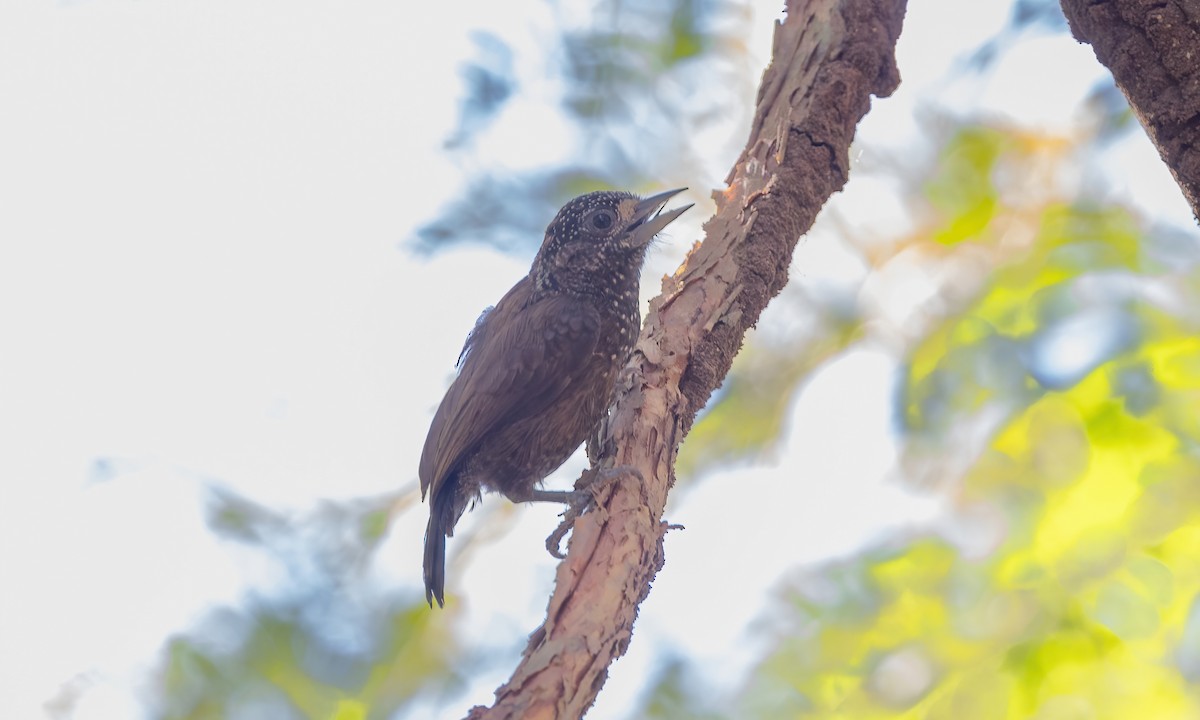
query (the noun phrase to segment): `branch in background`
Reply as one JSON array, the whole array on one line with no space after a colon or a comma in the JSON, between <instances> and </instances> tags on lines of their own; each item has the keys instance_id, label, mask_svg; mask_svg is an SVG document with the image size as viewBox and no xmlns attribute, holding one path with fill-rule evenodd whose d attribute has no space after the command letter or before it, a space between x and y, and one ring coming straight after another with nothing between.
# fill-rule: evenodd
<instances>
[{"instance_id":1,"label":"branch in background","mask_svg":"<svg viewBox=\"0 0 1200 720\"><path fill-rule=\"evenodd\" d=\"M662 294L653 301L641 337L619 386L617 403L602 436L601 466L637 468L645 482L628 472L599 491L598 509L576 520L567 557L560 565L545 622L534 634L512 678L497 690L492 708L475 707L468 716L474 720L508 718L531 720L580 717L594 703L611 663L627 649L638 607L663 563L664 508L679 447L698 412L725 377L745 335L769 302L785 286L793 249L827 199L846 183L854 128L870 107L870 94L885 98L900 82L893 51L902 26L905 0L798 0L788 4L786 21L776 27L772 64L763 76L749 140L717 200L718 212L705 226L706 236L673 277L664 280Z\"/></svg>"},{"instance_id":2,"label":"branch in background","mask_svg":"<svg viewBox=\"0 0 1200 720\"><path fill-rule=\"evenodd\" d=\"M1098 60L1109 70L1182 190L1196 217L1200 221L1200 6L1193 0L1168 0L1150 3L1139 0L1060 0L1075 38L1092 46Z\"/></svg>"}]
</instances>

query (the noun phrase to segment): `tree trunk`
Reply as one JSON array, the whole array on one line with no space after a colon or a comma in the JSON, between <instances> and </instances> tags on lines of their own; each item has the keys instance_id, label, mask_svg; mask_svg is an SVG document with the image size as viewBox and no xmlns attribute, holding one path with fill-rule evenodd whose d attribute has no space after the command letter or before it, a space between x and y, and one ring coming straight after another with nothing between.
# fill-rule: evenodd
<instances>
[{"instance_id":1,"label":"tree trunk","mask_svg":"<svg viewBox=\"0 0 1200 720\"><path fill-rule=\"evenodd\" d=\"M705 236L652 303L638 343L618 386L617 403L601 436L599 466L630 469L598 491L598 509L576 519L567 556L560 567L544 624L534 632L513 677L497 690L494 706L473 708L468 718L540 720L582 717L604 684L609 665L627 649L638 607L663 563L663 512L679 446L698 412L725 377L747 331L785 284L794 247L829 197L846 183L854 128L870 107L870 96L887 97L900 83L894 55L906 4L904 0L789 0L786 20L776 27L772 62L762 79L749 141L726 181L729 187L714 194L718 213L705 224Z\"/></svg>"},{"instance_id":2,"label":"tree trunk","mask_svg":"<svg viewBox=\"0 0 1200 720\"><path fill-rule=\"evenodd\" d=\"M1074 36L1080 41L1091 44L1099 61L1108 68L1181 188L1196 217L1200 220L1200 0L1060 0Z\"/></svg>"}]
</instances>

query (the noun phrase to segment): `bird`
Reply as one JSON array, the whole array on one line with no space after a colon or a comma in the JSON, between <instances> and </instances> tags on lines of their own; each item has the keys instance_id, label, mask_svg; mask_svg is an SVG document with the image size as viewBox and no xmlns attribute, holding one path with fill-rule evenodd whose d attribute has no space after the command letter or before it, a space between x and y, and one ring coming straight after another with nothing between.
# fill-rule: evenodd
<instances>
[{"instance_id":1,"label":"bird","mask_svg":"<svg viewBox=\"0 0 1200 720\"><path fill-rule=\"evenodd\" d=\"M572 503L575 493L540 489L541 482L563 464L597 428L607 413L619 371L627 361L640 330L639 279L648 246L658 233L693 205L662 212L668 200L687 188L679 188L643 198L629 192L597 190L567 201L550 223L529 271L495 305L480 316L460 352L457 374L433 416L418 466L422 500L428 499L430 513L425 534L423 570L427 604L444 607L446 541L467 507L480 501L484 491L501 493L513 502L548 501Z\"/></svg>"}]
</instances>

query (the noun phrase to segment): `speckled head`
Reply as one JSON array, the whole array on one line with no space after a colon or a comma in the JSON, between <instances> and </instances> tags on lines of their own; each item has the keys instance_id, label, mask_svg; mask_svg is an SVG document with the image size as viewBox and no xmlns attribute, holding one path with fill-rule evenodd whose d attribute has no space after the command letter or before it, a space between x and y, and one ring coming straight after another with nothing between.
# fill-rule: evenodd
<instances>
[{"instance_id":1,"label":"speckled head","mask_svg":"<svg viewBox=\"0 0 1200 720\"><path fill-rule=\"evenodd\" d=\"M630 281L635 291L646 248L655 235L690 207L686 206L665 213L659 212L668 199L687 188L680 188L642 199L628 192L602 191L582 195L565 204L547 228L544 240L530 272L538 292L561 291L592 295L607 295L623 291Z\"/></svg>"}]
</instances>

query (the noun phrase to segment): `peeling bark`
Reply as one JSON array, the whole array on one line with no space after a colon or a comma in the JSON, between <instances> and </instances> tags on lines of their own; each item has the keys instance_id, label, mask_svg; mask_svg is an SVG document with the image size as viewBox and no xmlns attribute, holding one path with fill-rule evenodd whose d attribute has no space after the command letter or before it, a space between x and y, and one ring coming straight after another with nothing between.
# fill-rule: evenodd
<instances>
[{"instance_id":1,"label":"peeling bark","mask_svg":"<svg viewBox=\"0 0 1200 720\"><path fill-rule=\"evenodd\" d=\"M827 199L846 183L854 128L870 107L870 96L887 97L900 83L893 52L903 21L905 0L797 0L788 3L786 21L776 27L772 62L762 79L749 141L727 180L728 188L715 194L718 211L705 225L705 241L696 245L674 277L664 279L662 292L652 303L637 346L618 386L618 397L598 447L601 466L635 468L645 479L627 471L598 491L598 509L577 518L543 625L534 632L513 677L498 689L494 706L472 708L468 718L541 720L582 717L607 679L608 666L627 649L637 611L663 561L664 509L679 448L698 412L725 377L746 333L786 283L793 249Z\"/></svg>"},{"instance_id":2,"label":"peeling bark","mask_svg":"<svg viewBox=\"0 0 1200 720\"><path fill-rule=\"evenodd\" d=\"M1075 38L1092 46L1098 60L1107 67L1179 185L1196 218L1200 221L1200 0L1060 0Z\"/></svg>"}]
</instances>

